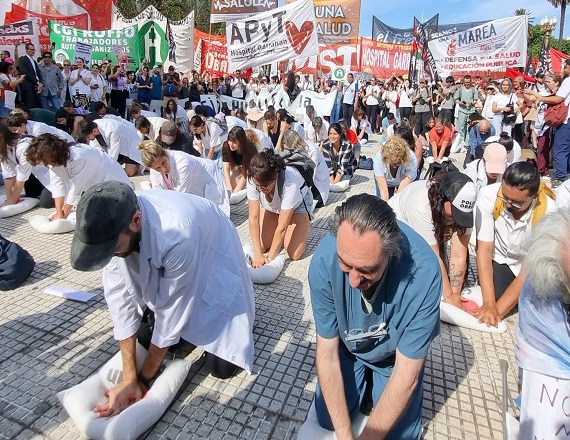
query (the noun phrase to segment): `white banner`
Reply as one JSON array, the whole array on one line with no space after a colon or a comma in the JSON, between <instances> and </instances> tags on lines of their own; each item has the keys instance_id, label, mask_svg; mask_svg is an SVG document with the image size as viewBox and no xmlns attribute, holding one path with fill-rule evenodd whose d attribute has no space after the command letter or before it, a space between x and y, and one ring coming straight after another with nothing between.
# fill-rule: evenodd
<instances>
[{"instance_id":1,"label":"white banner","mask_svg":"<svg viewBox=\"0 0 570 440\"><path fill-rule=\"evenodd\" d=\"M223 104L225 102L230 110L236 110L241 108L247 112L249 107L249 101L230 97L231 96L221 95L217 96L212 94L201 95L200 100L202 104L208 105L214 109L218 114L220 111ZM277 110L283 108L289 109L291 104L288 94L283 89L282 85L278 85L268 96L266 99L256 101L256 105L261 112L265 112L271 104Z\"/></svg>"},{"instance_id":2,"label":"white banner","mask_svg":"<svg viewBox=\"0 0 570 440\"><path fill-rule=\"evenodd\" d=\"M527 15L489 21L461 32L452 33L429 41L428 45L436 64L439 76L444 77L453 72L468 72L498 70L504 70L508 67L524 67L526 63L527 49Z\"/></svg>"},{"instance_id":3,"label":"white banner","mask_svg":"<svg viewBox=\"0 0 570 440\"><path fill-rule=\"evenodd\" d=\"M333 107L336 99L337 91L335 91L327 94L314 92L315 91L302 91L297 97L293 103L289 106L288 111L302 122L305 114L306 116L306 106L313 105L318 115L323 116L330 116Z\"/></svg>"},{"instance_id":4,"label":"white banner","mask_svg":"<svg viewBox=\"0 0 570 440\"><path fill-rule=\"evenodd\" d=\"M312 0L298 0L288 5L242 20L225 23L228 48L228 58L231 71L302 57L317 55L319 51L315 20L314 4Z\"/></svg>"},{"instance_id":5,"label":"white banner","mask_svg":"<svg viewBox=\"0 0 570 440\"><path fill-rule=\"evenodd\" d=\"M169 55L168 60L165 64L165 69L174 64L176 70L186 72L194 67L194 11L191 11L183 20L177 22L169 21L170 34L167 27L167 40L169 43Z\"/></svg>"},{"instance_id":6,"label":"white banner","mask_svg":"<svg viewBox=\"0 0 570 440\"><path fill-rule=\"evenodd\" d=\"M33 43L38 52L40 47L39 38L39 27L36 19L27 19L27 20L15 22L10 24L0 26L0 50L5 50L9 52L12 59L14 59L14 51L16 42L22 43L18 49L19 56L25 56L25 51L24 47L25 43Z\"/></svg>"}]
</instances>

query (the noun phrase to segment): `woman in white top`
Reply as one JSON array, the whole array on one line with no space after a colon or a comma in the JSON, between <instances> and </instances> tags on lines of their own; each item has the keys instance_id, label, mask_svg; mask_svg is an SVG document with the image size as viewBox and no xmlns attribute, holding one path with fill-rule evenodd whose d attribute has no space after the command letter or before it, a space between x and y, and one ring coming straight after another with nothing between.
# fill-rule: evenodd
<instances>
[{"instance_id":1,"label":"woman in white top","mask_svg":"<svg viewBox=\"0 0 570 440\"><path fill-rule=\"evenodd\" d=\"M410 85L408 78L402 81L399 77L395 77L400 83L399 95L400 99L399 105L400 119L406 119L411 122L411 114L413 106L411 98L414 94L414 89Z\"/></svg>"},{"instance_id":2,"label":"woman in white top","mask_svg":"<svg viewBox=\"0 0 570 440\"><path fill-rule=\"evenodd\" d=\"M48 208L53 207L52 198L48 188L50 187L49 169L41 165L33 166L29 163L26 157L27 150L33 138L29 136L22 135L11 131L6 124L0 123L0 158L6 196L6 200L1 206L6 206L16 204L20 198L23 188L25 190L27 197L40 197L40 207Z\"/></svg>"},{"instance_id":3,"label":"woman in white top","mask_svg":"<svg viewBox=\"0 0 570 440\"><path fill-rule=\"evenodd\" d=\"M100 101L106 103L107 83L105 79L99 72L99 64L93 64L91 72L92 77L90 81L91 97L91 103Z\"/></svg>"},{"instance_id":4,"label":"woman in white top","mask_svg":"<svg viewBox=\"0 0 570 440\"><path fill-rule=\"evenodd\" d=\"M356 109L351 120L351 124L350 129L352 129L357 135L359 142L364 143L361 141L368 141L372 133L371 125L366 117L366 113L361 109Z\"/></svg>"},{"instance_id":5,"label":"woman in white top","mask_svg":"<svg viewBox=\"0 0 570 440\"><path fill-rule=\"evenodd\" d=\"M166 150L154 141L147 140L140 143L141 157L144 165L150 169L151 186L155 189L173 190L192 194L213 201L229 218L230 212L229 198L223 175L216 162L209 159L195 157L184 152L173 150Z\"/></svg>"},{"instance_id":6,"label":"woman in white top","mask_svg":"<svg viewBox=\"0 0 570 440\"><path fill-rule=\"evenodd\" d=\"M33 140L27 150L26 155L28 162L33 166L43 165L50 168L50 180L52 195L54 199L56 212L52 219L65 219L80 200L82 194L95 184L107 181L120 181L132 185L122 167L114 160L99 150L84 144L70 144L51 134L43 134Z\"/></svg>"},{"instance_id":7,"label":"woman in white top","mask_svg":"<svg viewBox=\"0 0 570 440\"><path fill-rule=\"evenodd\" d=\"M189 133L188 122L188 116L186 111L182 107L178 105L174 99L169 99L166 106L164 110L164 118L173 122L174 122L183 133Z\"/></svg>"},{"instance_id":8,"label":"woman in white top","mask_svg":"<svg viewBox=\"0 0 570 440\"><path fill-rule=\"evenodd\" d=\"M17 86L22 83L25 79L25 75L21 75L16 79L12 79L8 76L10 71L10 64L4 61L0 63L0 118L5 118L9 115L10 111L5 105L4 90L13 90Z\"/></svg>"},{"instance_id":9,"label":"woman in white top","mask_svg":"<svg viewBox=\"0 0 570 440\"><path fill-rule=\"evenodd\" d=\"M416 179L418 166L416 157L412 152L407 142L402 138L398 136L391 136L378 152L374 159L374 169L376 193L382 200L387 201L395 194L402 190Z\"/></svg>"},{"instance_id":10,"label":"woman in white top","mask_svg":"<svg viewBox=\"0 0 570 440\"><path fill-rule=\"evenodd\" d=\"M74 106L76 107L80 106L80 102L84 102L81 100L85 98L85 102L91 98L91 89L90 85L92 77L91 73L85 66L83 58L76 58L77 69L72 71L69 79L70 95L72 100L74 100Z\"/></svg>"},{"instance_id":11,"label":"woman in white top","mask_svg":"<svg viewBox=\"0 0 570 440\"><path fill-rule=\"evenodd\" d=\"M373 133L377 128L376 124L377 114L377 109L379 102L381 98L381 93L380 88L376 85L376 81L374 78L371 80L371 84L366 87L365 95L364 99L366 106L366 114L367 118L370 123Z\"/></svg>"},{"instance_id":12,"label":"woman in white top","mask_svg":"<svg viewBox=\"0 0 570 440\"><path fill-rule=\"evenodd\" d=\"M498 90L494 84L490 83L485 90L485 98L481 115L486 119L492 124L492 121L495 115L493 112L493 105L495 101L495 94L498 93Z\"/></svg>"},{"instance_id":13,"label":"woman in white top","mask_svg":"<svg viewBox=\"0 0 570 440\"><path fill-rule=\"evenodd\" d=\"M254 249L253 267L258 268L276 258L284 246L289 257L293 260L300 259L305 249L311 221L309 216L312 211L313 200L310 189L305 185L305 180L298 170L293 167L286 167L283 158L271 151L265 150L256 154L251 160L249 175L247 183L247 193L249 212L249 227Z\"/></svg>"},{"instance_id":14,"label":"woman in white top","mask_svg":"<svg viewBox=\"0 0 570 440\"><path fill-rule=\"evenodd\" d=\"M492 124L495 128L496 133L507 132L510 136L514 125L514 120L509 124L505 119L506 114L514 112L516 114L519 110L516 104L518 100L517 96L511 92L512 88L512 83L510 79L506 78L502 80L499 93L495 94L492 109L494 114Z\"/></svg>"},{"instance_id":15,"label":"woman in white top","mask_svg":"<svg viewBox=\"0 0 570 440\"><path fill-rule=\"evenodd\" d=\"M292 130L287 130L283 137L283 148L291 150L299 150L307 155L316 165L313 176L314 186L312 189L313 198L316 203L315 208L325 206L328 199L330 186L329 171L325 160L316 143L307 140L303 140L299 134Z\"/></svg>"}]
</instances>

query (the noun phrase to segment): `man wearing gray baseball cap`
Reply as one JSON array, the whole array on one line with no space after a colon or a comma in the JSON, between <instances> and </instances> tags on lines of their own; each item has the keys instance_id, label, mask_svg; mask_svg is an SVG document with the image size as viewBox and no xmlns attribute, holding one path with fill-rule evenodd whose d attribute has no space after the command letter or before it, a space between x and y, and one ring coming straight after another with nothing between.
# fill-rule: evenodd
<instances>
[{"instance_id":1,"label":"man wearing gray baseball cap","mask_svg":"<svg viewBox=\"0 0 570 440\"><path fill-rule=\"evenodd\" d=\"M105 297L114 325L114 336L118 341L123 360L123 380L109 392L109 401L93 409L103 417L116 415L132 403L141 399L158 375L168 349L182 339L203 349L214 377L229 378L240 368L251 372L253 364L253 343L254 301L253 288L237 231L225 214L213 203L197 196L173 191L155 190L137 194L126 184L114 180L93 186L84 193L77 207L76 226L71 249L71 265L76 270L91 271L103 268L103 284ZM137 374L135 359L137 336L145 308L155 316L151 342L142 370Z\"/></svg>"}]
</instances>

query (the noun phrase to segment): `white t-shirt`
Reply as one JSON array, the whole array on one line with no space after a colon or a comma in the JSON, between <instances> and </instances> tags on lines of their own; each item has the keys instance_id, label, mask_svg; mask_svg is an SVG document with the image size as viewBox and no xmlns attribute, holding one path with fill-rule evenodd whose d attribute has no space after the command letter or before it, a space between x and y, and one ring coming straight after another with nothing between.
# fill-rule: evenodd
<instances>
[{"instance_id":1,"label":"white t-shirt","mask_svg":"<svg viewBox=\"0 0 570 440\"><path fill-rule=\"evenodd\" d=\"M475 223L477 231L477 239L483 242L494 242L493 260L499 264L507 264L515 276L519 274L525 254L522 246L531 230L532 215L536 204L536 200L532 201L532 206L520 220L515 220L506 207L496 221L493 217L493 211L501 183L496 183L482 188L479 192L476 204L476 210ZM555 202L548 197L546 213L553 212L556 208Z\"/></svg>"},{"instance_id":2,"label":"white t-shirt","mask_svg":"<svg viewBox=\"0 0 570 440\"><path fill-rule=\"evenodd\" d=\"M495 95L491 94L487 95L486 96L482 111L482 116L487 119L492 119L495 115L492 110L493 106L493 104L495 101Z\"/></svg>"},{"instance_id":3,"label":"white t-shirt","mask_svg":"<svg viewBox=\"0 0 570 440\"><path fill-rule=\"evenodd\" d=\"M230 83L230 85L232 88L235 84L235 88L232 89L232 97L235 98L243 99L243 93L246 85L244 80L242 79L244 78L233 78Z\"/></svg>"},{"instance_id":4,"label":"white t-shirt","mask_svg":"<svg viewBox=\"0 0 570 440\"><path fill-rule=\"evenodd\" d=\"M274 188L274 192L272 201L268 202L264 193L260 192L256 187L252 179L248 178L247 185L247 196L248 200L259 200L262 208L279 215L281 210L285 210L294 209L302 203L305 195L309 189L306 185L303 187L305 181L299 172L292 167L286 167L282 195L282 200L279 194L276 181Z\"/></svg>"},{"instance_id":5,"label":"white t-shirt","mask_svg":"<svg viewBox=\"0 0 570 440\"><path fill-rule=\"evenodd\" d=\"M79 94L84 94L91 97L91 90L90 85L83 82L83 79L87 78L91 80L92 76L91 72L87 69L83 69L81 73L82 78L80 79L78 79L78 75L79 75L78 70L75 70L71 72L70 78L75 80L76 78L78 80L74 85L70 86L70 94L75 96L77 89L79 92Z\"/></svg>"},{"instance_id":6,"label":"white t-shirt","mask_svg":"<svg viewBox=\"0 0 570 440\"><path fill-rule=\"evenodd\" d=\"M410 163L408 167L403 164L401 164L398 168L395 175L392 175L389 168L381 159L382 152L382 148L380 148L373 161L374 173L375 177L385 177L388 187L398 187L405 177L409 177L412 181L416 179L418 165L416 156L410 150Z\"/></svg>"},{"instance_id":7,"label":"white t-shirt","mask_svg":"<svg viewBox=\"0 0 570 440\"><path fill-rule=\"evenodd\" d=\"M93 89L93 88L89 89L91 90L91 100L95 102L100 101L101 101L103 93L103 90L106 85L106 82L103 76L99 75L96 77L92 76L89 87L90 86L97 84L98 88Z\"/></svg>"},{"instance_id":8,"label":"white t-shirt","mask_svg":"<svg viewBox=\"0 0 570 440\"><path fill-rule=\"evenodd\" d=\"M328 140L328 133L330 125L325 119L322 119L322 125L321 129L317 134L311 122L305 126L305 138L312 142L319 142Z\"/></svg>"},{"instance_id":9,"label":"white t-shirt","mask_svg":"<svg viewBox=\"0 0 570 440\"><path fill-rule=\"evenodd\" d=\"M388 202L394 211L398 220L402 221L425 239L430 246L438 245L435 235L431 209L428 197L428 181L420 180L411 183L402 191L394 195Z\"/></svg>"},{"instance_id":10,"label":"white t-shirt","mask_svg":"<svg viewBox=\"0 0 570 440\"><path fill-rule=\"evenodd\" d=\"M380 88L377 86L368 85L366 89L366 94L367 94L371 95L367 97L366 101L366 105L378 105L379 103L377 96L380 97Z\"/></svg>"},{"instance_id":11,"label":"white t-shirt","mask_svg":"<svg viewBox=\"0 0 570 440\"><path fill-rule=\"evenodd\" d=\"M566 78L562 83L555 96L559 96L564 98L566 106L567 105L569 105L570 101L570 78ZM568 121L568 116L569 118L568 114L565 123L569 122ZM570 106L569 108L569 115L570 113Z\"/></svg>"},{"instance_id":12,"label":"white t-shirt","mask_svg":"<svg viewBox=\"0 0 570 440\"><path fill-rule=\"evenodd\" d=\"M206 121L206 129L205 133L201 135L202 148L209 150L209 149L214 148L214 152L221 151L224 142L227 138L227 135L223 136L221 128L214 122ZM195 136L194 141L194 145L198 150L197 145L200 141Z\"/></svg>"},{"instance_id":13,"label":"white t-shirt","mask_svg":"<svg viewBox=\"0 0 570 440\"><path fill-rule=\"evenodd\" d=\"M414 94L414 92L413 88L409 88L408 92L407 93L405 89L402 85L400 92L400 100L399 107L402 108L409 108L413 107L413 105L411 101L410 96Z\"/></svg>"},{"instance_id":14,"label":"white t-shirt","mask_svg":"<svg viewBox=\"0 0 570 440\"><path fill-rule=\"evenodd\" d=\"M513 148L507 155L507 167L513 163L521 161L522 151L520 145L517 141L513 139ZM493 142L497 142L500 140L500 136L490 136L485 142L489 143Z\"/></svg>"},{"instance_id":15,"label":"white t-shirt","mask_svg":"<svg viewBox=\"0 0 570 440\"><path fill-rule=\"evenodd\" d=\"M517 104L518 99L516 95L511 93L506 95L502 93L498 93L494 95L494 102L496 102L498 108L508 107L510 102L510 106L516 107L516 102ZM502 112L501 112L493 114L496 116L499 115L502 117Z\"/></svg>"},{"instance_id":16,"label":"white t-shirt","mask_svg":"<svg viewBox=\"0 0 570 440\"><path fill-rule=\"evenodd\" d=\"M485 164L483 159L478 159L469 163L463 171L476 185L478 190L488 185L488 177L486 171ZM502 182L502 175L497 176L497 182Z\"/></svg>"},{"instance_id":17,"label":"white t-shirt","mask_svg":"<svg viewBox=\"0 0 570 440\"><path fill-rule=\"evenodd\" d=\"M355 97L358 88L356 83L354 82L350 83L346 82L343 85L344 94L343 99L343 103L350 104L348 105L353 105L355 101Z\"/></svg>"},{"instance_id":18,"label":"white t-shirt","mask_svg":"<svg viewBox=\"0 0 570 440\"><path fill-rule=\"evenodd\" d=\"M363 127L367 127L365 129L365 133L367 133L370 137L372 134L371 125L369 121L366 119L361 120L360 123L360 130L358 129L359 121L353 117L351 119L351 124L350 128L357 134L357 137L360 133L360 131Z\"/></svg>"}]
</instances>

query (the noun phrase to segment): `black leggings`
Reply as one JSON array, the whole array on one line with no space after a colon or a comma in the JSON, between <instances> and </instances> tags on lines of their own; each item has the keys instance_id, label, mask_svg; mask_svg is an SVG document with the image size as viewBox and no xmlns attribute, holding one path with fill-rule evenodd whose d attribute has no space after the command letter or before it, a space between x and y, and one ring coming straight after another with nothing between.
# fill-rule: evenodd
<instances>
[{"instance_id":1,"label":"black leggings","mask_svg":"<svg viewBox=\"0 0 570 440\"><path fill-rule=\"evenodd\" d=\"M127 90L111 90L111 107L118 111L121 117L125 119L126 107L126 103L129 93Z\"/></svg>"},{"instance_id":2,"label":"black leggings","mask_svg":"<svg viewBox=\"0 0 570 440\"><path fill-rule=\"evenodd\" d=\"M40 207L43 208L50 209L55 207L55 205L51 192L41 184L39 180L35 177L32 173L24 185L24 189L26 197L35 198L39 198L40 202Z\"/></svg>"},{"instance_id":3,"label":"black leggings","mask_svg":"<svg viewBox=\"0 0 570 440\"><path fill-rule=\"evenodd\" d=\"M376 122L377 116L377 105L368 105L366 109L366 114L367 118L371 125L371 128L372 132L375 132L377 128Z\"/></svg>"},{"instance_id":4,"label":"black leggings","mask_svg":"<svg viewBox=\"0 0 570 440\"><path fill-rule=\"evenodd\" d=\"M423 133L424 127L426 126L427 120L430 115L430 112L416 112L416 124L415 128L416 132L416 135L419 136Z\"/></svg>"}]
</instances>

